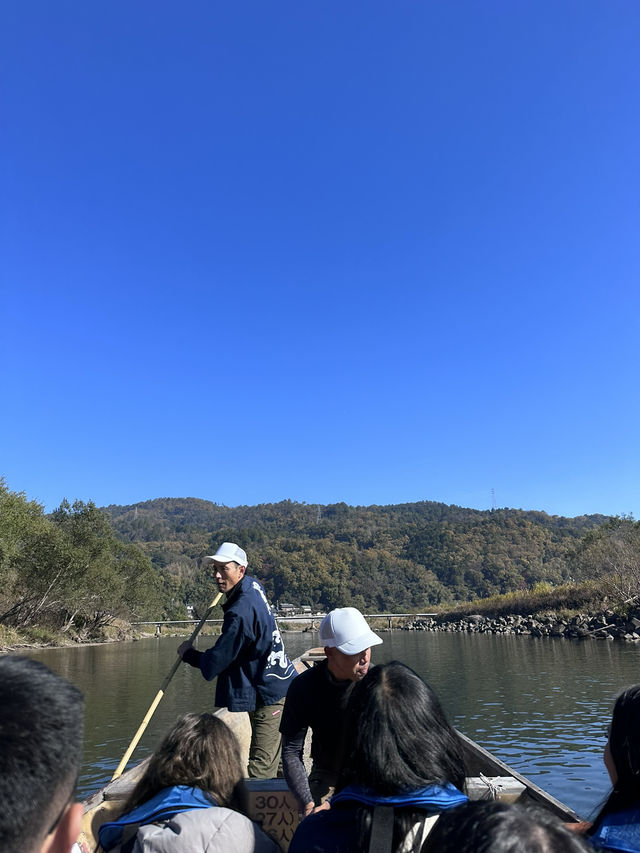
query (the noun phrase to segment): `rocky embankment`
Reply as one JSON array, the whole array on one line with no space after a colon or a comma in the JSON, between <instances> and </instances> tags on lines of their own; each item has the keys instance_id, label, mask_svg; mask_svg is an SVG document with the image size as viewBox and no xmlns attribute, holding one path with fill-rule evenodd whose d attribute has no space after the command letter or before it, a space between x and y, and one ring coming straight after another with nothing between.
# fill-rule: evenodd
<instances>
[{"instance_id":1,"label":"rocky embankment","mask_svg":"<svg viewBox=\"0 0 640 853\"><path fill-rule=\"evenodd\" d=\"M613 611L608 610L594 615L580 613L568 619L557 618L553 616L513 615L490 618L480 615L469 615L453 620L441 618L416 619L403 629L408 630L499 634L562 637L574 639L585 639L589 638L630 642L640 641L640 613L625 617L616 616Z\"/></svg>"}]
</instances>

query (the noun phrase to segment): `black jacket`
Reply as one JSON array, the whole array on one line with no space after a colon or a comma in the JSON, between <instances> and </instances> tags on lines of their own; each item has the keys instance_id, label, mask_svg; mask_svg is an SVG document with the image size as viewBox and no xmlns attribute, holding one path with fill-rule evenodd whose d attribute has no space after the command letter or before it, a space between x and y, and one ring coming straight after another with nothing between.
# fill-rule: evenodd
<instances>
[{"instance_id":1,"label":"black jacket","mask_svg":"<svg viewBox=\"0 0 640 853\"><path fill-rule=\"evenodd\" d=\"M265 705L270 705L284 697L292 680L297 676L296 670L286 654L282 640L262 585L255 579L245 575L233 589L223 606L224 618L221 636L212 648L202 653L190 648L182 657L185 662L200 669L206 680L217 678L215 704L219 707L226 707L231 711L250 711L256 709L256 698L258 694Z\"/></svg>"}]
</instances>

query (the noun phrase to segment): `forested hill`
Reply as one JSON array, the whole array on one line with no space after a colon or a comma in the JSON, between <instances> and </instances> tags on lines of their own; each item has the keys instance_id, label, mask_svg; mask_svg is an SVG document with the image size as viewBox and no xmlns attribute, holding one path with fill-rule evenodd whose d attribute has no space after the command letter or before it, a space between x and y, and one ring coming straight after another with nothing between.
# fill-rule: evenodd
<instances>
[{"instance_id":1,"label":"forested hill","mask_svg":"<svg viewBox=\"0 0 640 853\"><path fill-rule=\"evenodd\" d=\"M480 511L433 502L380 506L352 507L342 503L324 506L285 502L231 508L198 499L156 499L130 506L110 506L106 508L119 538L142 546L159 570L177 612L187 600L203 601L211 590L211 579L198 569L202 555L213 553L220 541L235 541L248 551L249 571L263 581L272 599L325 608L351 604L367 611L408 609L422 610L443 602L532 587L538 581L560 582L580 572L568 559L584 535L608 519L599 515L564 518L539 512L507 509Z\"/></svg>"}]
</instances>

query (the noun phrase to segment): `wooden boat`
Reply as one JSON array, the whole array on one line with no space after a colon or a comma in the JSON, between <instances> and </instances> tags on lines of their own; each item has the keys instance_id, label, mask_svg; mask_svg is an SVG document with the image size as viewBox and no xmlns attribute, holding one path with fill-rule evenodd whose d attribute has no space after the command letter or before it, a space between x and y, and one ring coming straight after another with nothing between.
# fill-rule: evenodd
<instances>
[{"instance_id":1,"label":"wooden boat","mask_svg":"<svg viewBox=\"0 0 640 853\"><path fill-rule=\"evenodd\" d=\"M568 823L580 821L579 815L504 763L463 734L459 733L464 745L467 774L467 793L471 799L499 799L509 802L532 802ZM248 780L250 816L261 824L265 832L272 836L286 853L291 838L298 823L298 807L295 798L288 789L283 779L269 780ZM111 782L84 802L84 814L82 832L78 843L81 853L95 853L101 849L97 844L97 831L103 822L117 818L121 812L123 804L149 761L145 759L127 771L118 779ZM225 709L215 712L232 728L239 740L245 761L247 760L251 731L248 715L244 713L231 713ZM300 672L324 658L323 649L310 649L294 662Z\"/></svg>"}]
</instances>

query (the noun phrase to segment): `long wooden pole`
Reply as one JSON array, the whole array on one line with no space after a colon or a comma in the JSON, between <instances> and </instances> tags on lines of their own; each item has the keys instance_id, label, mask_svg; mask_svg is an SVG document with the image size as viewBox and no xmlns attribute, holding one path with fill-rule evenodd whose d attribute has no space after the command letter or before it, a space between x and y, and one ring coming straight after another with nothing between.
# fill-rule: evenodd
<instances>
[{"instance_id":1,"label":"long wooden pole","mask_svg":"<svg viewBox=\"0 0 640 853\"><path fill-rule=\"evenodd\" d=\"M170 671L164 680L142 722L114 773L111 781L119 778L153 715L169 684L182 661L181 657L177 657ZM222 592L219 592L209 606L203 617L195 628L189 640L192 645L203 626L211 611L219 601L222 596Z\"/></svg>"}]
</instances>

